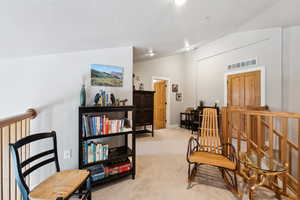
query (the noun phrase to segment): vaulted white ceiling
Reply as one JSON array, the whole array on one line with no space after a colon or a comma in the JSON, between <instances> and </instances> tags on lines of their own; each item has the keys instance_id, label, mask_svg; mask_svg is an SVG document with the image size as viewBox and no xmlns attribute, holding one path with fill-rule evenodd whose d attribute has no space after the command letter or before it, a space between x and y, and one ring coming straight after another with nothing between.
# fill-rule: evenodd
<instances>
[{"instance_id":1,"label":"vaulted white ceiling","mask_svg":"<svg viewBox=\"0 0 300 200\"><path fill-rule=\"evenodd\" d=\"M190 44L201 44L236 30L242 25L274 6L280 0L188 0L184 6L178 8L173 4L173 0L0 0L0 57L6 57L29 56L47 54L124 46L135 46L135 60L145 59L145 50L152 48L159 56L168 55L179 51L184 45L184 40L188 40Z\"/></svg>"}]
</instances>

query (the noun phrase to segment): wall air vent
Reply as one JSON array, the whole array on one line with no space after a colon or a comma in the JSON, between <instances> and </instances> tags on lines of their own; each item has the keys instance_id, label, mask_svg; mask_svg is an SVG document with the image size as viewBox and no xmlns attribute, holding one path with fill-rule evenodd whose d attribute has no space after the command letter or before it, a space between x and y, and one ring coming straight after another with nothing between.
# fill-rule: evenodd
<instances>
[{"instance_id":1,"label":"wall air vent","mask_svg":"<svg viewBox=\"0 0 300 200\"><path fill-rule=\"evenodd\" d=\"M252 59L250 60L244 61L237 63L229 65L228 66L227 68L228 70L232 70L241 68L245 67L256 66L257 64L257 59Z\"/></svg>"}]
</instances>

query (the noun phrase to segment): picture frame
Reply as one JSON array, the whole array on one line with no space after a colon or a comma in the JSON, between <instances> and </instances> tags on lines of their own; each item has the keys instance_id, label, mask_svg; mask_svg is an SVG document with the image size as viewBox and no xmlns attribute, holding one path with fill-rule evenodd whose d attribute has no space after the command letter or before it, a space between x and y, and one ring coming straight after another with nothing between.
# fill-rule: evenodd
<instances>
[{"instance_id":1,"label":"picture frame","mask_svg":"<svg viewBox=\"0 0 300 200\"><path fill-rule=\"evenodd\" d=\"M177 84L172 84L172 92L177 93L179 88L179 85Z\"/></svg>"},{"instance_id":2,"label":"picture frame","mask_svg":"<svg viewBox=\"0 0 300 200\"><path fill-rule=\"evenodd\" d=\"M182 93L176 93L176 101L181 102L182 100Z\"/></svg>"},{"instance_id":3,"label":"picture frame","mask_svg":"<svg viewBox=\"0 0 300 200\"><path fill-rule=\"evenodd\" d=\"M94 86L116 87L123 87L123 84L124 70L122 67L109 65L96 64L92 64L90 67L91 73L91 85Z\"/></svg>"}]
</instances>

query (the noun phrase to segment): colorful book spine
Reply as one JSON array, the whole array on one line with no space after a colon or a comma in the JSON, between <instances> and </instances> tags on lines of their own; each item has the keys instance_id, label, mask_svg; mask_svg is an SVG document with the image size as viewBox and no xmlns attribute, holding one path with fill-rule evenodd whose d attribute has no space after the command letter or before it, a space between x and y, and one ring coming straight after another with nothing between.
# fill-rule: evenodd
<instances>
[{"instance_id":1,"label":"colorful book spine","mask_svg":"<svg viewBox=\"0 0 300 200\"><path fill-rule=\"evenodd\" d=\"M88 159L87 161L88 155L88 147L87 142L84 142L82 148L83 146L83 163L86 164L88 163Z\"/></svg>"},{"instance_id":2,"label":"colorful book spine","mask_svg":"<svg viewBox=\"0 0 300 200\"><path fill-rule=\"evenodd\" d=\"M93 154L92 145L88 145L88 163L93 163Z\"/></svg>"},{"instance_id":3,"label":"colorful book spine","mask_svg":"<svg viewBox=\"0 0 300 200\"><path fill-rule=\"evenodd\" d=\"M99 148L98 159L100 160L104 160L103 155L103 145L101 144L99 144Z\"/></svg>"},{"instance_id":4,"label":"colorful book spine","mask_svg":"<svg viewBox=\"0 0 300 200\"><path fill-rule=\"evenodd\" d=\"M108 146L107 144L105 145L103 145L103 160L107 160L108 158L108 149L109 151Z\"/></svg>"},{"instance_id":5,"label":"colorful book spine","mask_svg":"<svg viewBox=\"0 0 300 200\"><path fill-rule=\"evenodd\" d=\"M100 135L104 134L103 133L103 117L100 117Z\"/></svg>"},{"instance_id":6,"label":"colorful book spine","mask_svg":"<svg viewBox=\"0 0 300 200\"><path fill-rule=\"evenodd\" d=\"M97 134L96 122L96 118L94 117L92 117L93 127L93 136L96 136Z\"/></svg>"},{"instance_id":7,"label":"colorful book spine","mask_svg":"<svg viewBox=\"0 0 300 200\"><path fill-rule=\"evenodd\" d=\"M97 131L97 135L98 135L102 134L100 132L100 120L101 118L100 117L96 117L96 125Z\"/></svg>"},{"instance_id":8,"label":"colorful book spine","mask_svg":"<svg viewBox=\"0 0 300 200\"><path fill-rule=\"evenodd\" d=\"M109 122L108 118L105 118L105 134L108 134L109 132Z\"/></svg>"}]
</instances>

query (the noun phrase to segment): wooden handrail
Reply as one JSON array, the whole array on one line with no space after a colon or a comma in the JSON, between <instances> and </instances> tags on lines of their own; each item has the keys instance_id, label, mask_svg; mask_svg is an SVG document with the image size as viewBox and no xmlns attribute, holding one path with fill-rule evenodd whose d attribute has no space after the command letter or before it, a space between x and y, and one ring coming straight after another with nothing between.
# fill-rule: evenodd
<instances>
[{"instance_id":1,"label":"wooden handrail","mask_svg":"<svg viewBox=\"0 0 300 200\"><path fill-rule=\"evenodd\" d=\"M258 111L242 109L234 108L229 108L227 109L231 112L238 112L245 113L249 115L256 115L263 116L274 117L291 118L296 118L300 119L300 115L299 113L287 112L278 112L262 111Z\"/></svg>"},{"instance_id":2,"label":"wooden handrail","mask_svg":"<svg viewBox=\"0 0 300 200\"><path fill-rule=\"evenodd\" d=\"M7 126L14 123L18 121L21 121L25 119L34 119L37 115L37 114L36 110L31 108L32 109L28 109L25 113L11 117L3 119L0 119L0 128Z\"/></svg>"}]
</instances>

